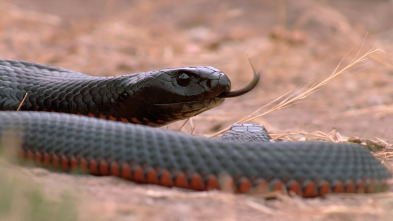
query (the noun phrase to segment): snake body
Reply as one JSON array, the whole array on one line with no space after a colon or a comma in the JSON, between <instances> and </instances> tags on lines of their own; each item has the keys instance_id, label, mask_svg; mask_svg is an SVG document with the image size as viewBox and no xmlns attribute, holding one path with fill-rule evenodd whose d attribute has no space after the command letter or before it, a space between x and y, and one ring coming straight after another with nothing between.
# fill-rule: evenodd
<instances>
[{"instance_id":1,"label":"snake body","mask_svg":"<svg viewBox=\"0 0 393 221\"><path fill-rule=\"evenodd\" d=\"M228 141L198 137L176 132L141 125L97 119L102 118L138 123L164 124L173 120L199 113L221 102L224 97L234 95L238 92L230 92L230 83L227 77L215 68L207 67L168 69L118 77L98 78L63 69L21 61L0 60L0 109L5 110L15 110L23 98L24 94L28 93L27 102L22 106L22 110L55 111L65 112L74 114L27 111L0 111L0 134L3 142L12 139L21 140L21 156L43 166L54 167L64 170L80 169L94 175L113 175L137 182L196 190L231 189L238 193L264 193L274 190L290 191L306 197L320 196L332 192L377 192L386 190L388 180L391 176L388 170L363 147L355 144L319 142L266 142ZM145 92L157 89L157 94L167 97L165 90L172 86L183 89L177 94L183 94L180 100L174 95L164 102L148 98L154 92ZM164 107L159 111L147 109L143 116L143 107L134 108L147 100L156 107ZM121 108L116 110L110 110L112 105ZM91 115L96 118L75 115ZM121 115L125 112L132 116ZM127 95L122 97L125 90ZM186 88L191 85L190 91Z\"/></svg>"}]
</instances>

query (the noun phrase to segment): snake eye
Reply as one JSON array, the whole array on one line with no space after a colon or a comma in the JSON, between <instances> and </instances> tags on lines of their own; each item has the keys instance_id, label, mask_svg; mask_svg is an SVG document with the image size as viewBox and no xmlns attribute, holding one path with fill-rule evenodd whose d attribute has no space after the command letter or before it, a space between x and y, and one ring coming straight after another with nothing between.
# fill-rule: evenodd
<instances>
[{"instance_id":1,"label":"snake eye","mask_svg":"<svg viewBox=\"0 0 393 221\"><path fill-rule=\"evenodd\" d=\"M187 74L186 73L182 73L182 74L178 76L177 81L177 82L180 86L184 87L188 86L191 81L191 77Z\"/></svg>"}]
</instances>

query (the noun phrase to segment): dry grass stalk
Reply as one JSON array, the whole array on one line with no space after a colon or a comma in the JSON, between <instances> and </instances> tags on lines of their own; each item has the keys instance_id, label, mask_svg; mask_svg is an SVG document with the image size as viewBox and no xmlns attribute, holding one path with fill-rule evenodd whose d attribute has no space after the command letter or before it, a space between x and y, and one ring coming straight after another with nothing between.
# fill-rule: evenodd
<instances>
[{"instance_id":1,"label":"dry grass stalk","mask_svg":"<svg viewBox=\"0 0 393 221\"><path fill-rule=\"evenodd\" d=\"M179 128L178 131L181 131L188 122L190 124L191 130L190 134L194 134L195 130L195 126L193 120L193 118L192 117L188 118L187 118Z\"/></svg>"},{"instance_id":2,"label":"dry grass stalk","mask_svg":"<svg viewBox=\"0 0 393 221\"><path fill-rule=\"evenodd\" d=\"M354 59L352 59L350 63L343 68L339 70L338 69L342 63L343 59L338 64L333 72L330 76L319 83L313 85L309 88L304 90L300 93L296 95L296 94L288 92L265 105L255 111L249 115L239 120L234 123L244 123L249 122L257 118L259 118L277 110L287 107L294 104L300 100L304 99L330 82L337 77L341 75L347 71L356 67L361 63L366 60L369 56L377 52L384 52L380 49L371 49L366 52L362 56L358 57L362 47L357 51ZM225 132L231 128L229 126L212 135L211 137L215 137ZM268 110L260 114L257 114L262 110L271 105L280 100L280 102Z\"/></svg>"},{"instance_id":3,"label":"dry grass stalk","mask_svg":"<svg viewBox=\"0 0 393 221\"><path fill-rule=\"evenodd\" d=\"M191 118L187 118L178 129L178 131L181 131L185 125L189 122Z\"/></svg>"},{"instance_id":4,"label":"dry grass stalk","mask_svg":"<svg viewBox=\"0 0 393 221\"><path fill-rule=\"evenodd\" d=\"M387 61L389 60L387 58L383 58L376 56L370 56L371 59L376 62L383 65L384 66L390 70L393 70L393 63L392 65L391 61ZM393 59L389 59L391 60Z\"/></svg>"},{"instance_id":5,"label":"dry grass stalk","mask_svg":"<svg viewBox=\"0 0 393 221\"><path fill-rule=\"evenodd\" d=\"M28 93L26 93L23 99L19 105L16 111L20 111L20 110L26 99L28 95Z\"/></svg>"}]
</instances>

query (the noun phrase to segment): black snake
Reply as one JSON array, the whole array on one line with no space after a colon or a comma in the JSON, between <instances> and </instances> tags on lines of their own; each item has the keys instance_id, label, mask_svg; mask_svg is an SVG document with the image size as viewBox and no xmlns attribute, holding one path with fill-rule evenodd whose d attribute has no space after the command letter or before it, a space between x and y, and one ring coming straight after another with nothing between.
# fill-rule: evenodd
<instances>
[{"instance_id":1,"label":"black snake","mask_svg":"<svg viewBox=\"0 0 393 221\"><path fill-rule=\"evenodd\" d=\"M220 103L227 97L236 96L247 92L255 86L258 77L247 87L238 91L230 92L230 81L220 70L210 67L177 68L113 77L93 77L65 69L21 61L9 60L0 60L0 110L0 134L3 141L15 136L21 140L21 156L43 166L54 167L64 170L81 169L94 175L113 175L137 182L199 190L221 189L229 186L237 193L263 193L275 190L290 191L306 197L320 196L330 192L375 192L384 191L391 176L390 172L363 147L355 144L319 142L259 142L214 140L136 124L161 125L176 120L192 116L211 108ZM27 93L27 98L19 112L15 111Z\"/></svg>"}]
</instances>

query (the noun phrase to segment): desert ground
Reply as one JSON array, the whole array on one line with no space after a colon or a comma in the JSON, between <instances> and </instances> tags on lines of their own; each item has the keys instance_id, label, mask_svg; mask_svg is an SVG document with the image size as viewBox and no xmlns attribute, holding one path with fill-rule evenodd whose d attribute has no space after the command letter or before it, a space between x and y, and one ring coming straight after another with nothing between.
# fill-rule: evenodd
<instances>
[{"instance_id":1,"label":"desert ground","mask_svg":"<svg viewBox=\"0 0 393 221\"><path fill-rule=\"evenodd\" d=\"M180 66L213 66L225 72L231 80L233 89L241 88L252 79L251 63L258 70L262 70L261 82L253 91L243 96L228 99L220 106L197 116L180 129L183 122L177 122L163 128L177 130L202 136L210 136L282 96L294 97L329 77L335 71L345 70L342 74L307 96L285 107L256 118L251 122L264 124L273 137L288 140L323 140L340 141L357 140L369 148L380 161L393 171L393 35L393 2L388 0L319 0L279 1L259 0L237 1L204 0L196 1L166 0L162 1L120 0L51 1L47 0L2 0L0 4L0 58L24 60L61 67L92 75L105 76L133 73ZM375 194L350 194L330 195L324 198L304 199L277 194L272 197L240 195L222 192L196 192L165 188L152 185L140 185L111 177L98 177L51 172L45 169L8 164L3 158L0 169L4 175L0 180L0 220L9 220L242 220L393 220L393 191ZM264 108L259 113L267 112L274 104Z\"/></svg>"}]
</instances>

